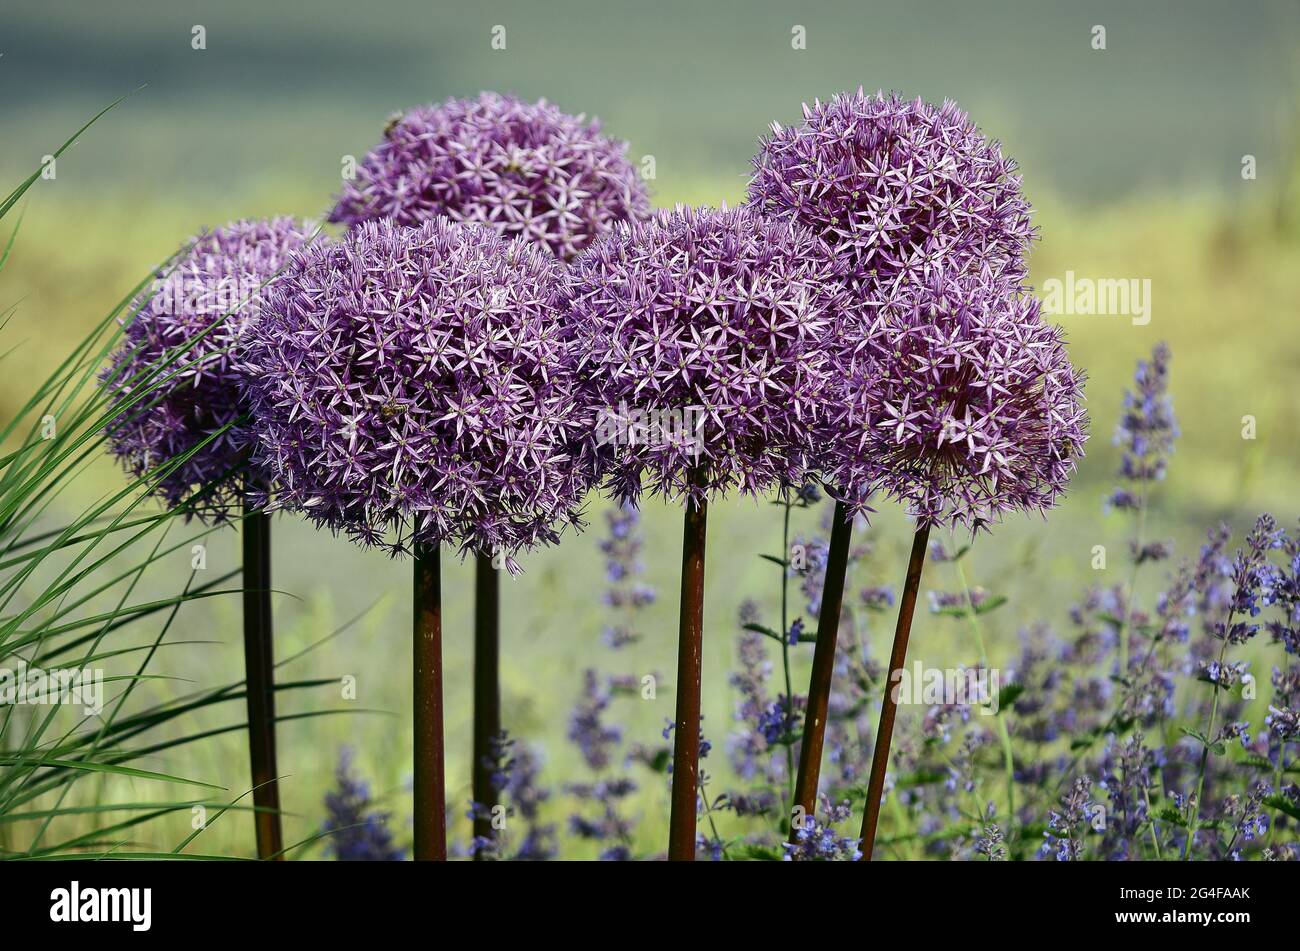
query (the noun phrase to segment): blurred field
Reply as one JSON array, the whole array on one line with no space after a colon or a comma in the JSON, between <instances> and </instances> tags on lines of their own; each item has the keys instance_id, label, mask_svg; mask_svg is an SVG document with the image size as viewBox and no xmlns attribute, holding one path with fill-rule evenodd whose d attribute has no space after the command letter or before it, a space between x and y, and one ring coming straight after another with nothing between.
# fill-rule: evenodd
<instances>
[{"instance_id":1,"label":"blurred field","mask_svg":"<svg viewBox=\"0 0 1300 951\"><path fill-rule=\"evenodd\" d=\"M874 32L844 5L824 4L808 18L830 33L844 16L884 59L853 55L851 39L829 38L835 49L736 97L735 112L695 102L703 88L727 102L726 65L744 53L747 78L772 72L756 44L790 17L768 6L723 31L721 15L706 8L615 26L613 10L544 23L540 8L508 6L521 54L496 66L457 50L456 37L481 28L465 14L449 15L435 48L444 52L418 81L392 75L422 46L396 40L393 21L366 21L344 38L337 16L295 27L304 50L270 64L292 42L236 4L244 61L278 78L274 88L255 90L236 72L223 93L206 73L197 99L156 86L111 114L60 165L59 180L37 186L0 288L0 307L19 306L3 332L4 350L21 343L0 374L0 418L7 419L38 379L140 278L198 227L250 215L319 215L327 208L342 151L363 151L391 109L414 102L489 86L551 96L567 108L602 111L614 131L660 157L656 203L738 201L753 140L769 118L793 119L798 100L860 82L959 98L1020 157L1043 237L1031 262L1034 283L1065 275L1150 278L1154 311L1147 327L1116 317L1063 317L1072 355L1087 372L1093 438L1069 497L1047 522L1016 519L976 542L971 580L1011 596L1009 605L990 618L994 662L1015 648L1017 626L1040 618L1059 623L1084 584L1119 582L1128 523L1101 508L1119 458L1109 441L1135 360L1164 339L1173 347L1173 392L1183 434L1148 527L1190 555L1207 527L1223 518L1241 533L1259 510L1294 525L1300 453L1299 337L1300 187L1294 117L1279 86L1295 34L1291 6L1279 5L1234 28L1165 23L1175 37L1158 37L1158 17L1133 21L1151 56L1139 61L1116 42L1115 67L1162 112L1119 103L1122 80L1099 73L1091 112L1048 109L1050 90L1077 83L1082 66L1069 60L1036 91L1015 83L1050 55L1039 41L1050 28L1011 4L996 21L969 24L975 60L981 42L1002 53L1022 41L1029 65L1004 60L966 98L951 57L919 65L904 60L931 43L907 24L948 22L938 46L961 49L961 21L927 5L909 15L890 7ZM356 676L355 704L329 688L282 698L281 713L339 708L340 715L287 723L280 731L287 841L313 834L339 746L349 743L398 818L409 814L409 568L280 518L276 534L277 655L294 656L360 614L355 625L281 669L280 679ZM645 508L647 578L661 596L646 616L647 640L617 653L601 645L599 534L605 501L591 499L589 533L525 560L525 575L503 585L503 722L519 740L544 748L544 781L554 786L584 777L564 731L586 666L612 673L661 673L657 701L623 701L613 714L630 742L654 743L672 710L680 525L679 512L652 501ZM737 605L749 596L776 610L776 569L755 556L780 546L780 524L762 501L734 500L712 510L707 590L705 731L716 744L710 771L726 779L724 741L734 700L724 674L733 661ZM19 150L8 137L0 165L14 179L83 119L134 82L129 53L193 22L184 6L136 29L111 23L112 44L89 61L95 84L64 77L26 106L6 101L0 122L23 133ZM145 684L140 695L164 695L241 678L238 600L226 597L185 607L172 637L220 641L163 652L154 671L194 682ZM468 802L470 567L451 560L444 580L450 795L459 818ZM231 734L137 764L245 791L247 770L241 735ZM65 6L40 16L13 9L0 71L14 71L57 36L85 50L92 23ZM913 657L939 667L973 661L976 652L951 623L922 615L913 634ZM908 537L901 514L886 505L868 533L879 547L867 582L898 586ZM650 66L649 46L672 44L674 22L687 49L717 44L719 62L694 74ZM641 852L659 849L667 819L667 786L648 781L639 798ZM246 855L251 851L250 822L232 813L203 833L194 850ZM1237 74L1210 56L1224 83L1271 95L1233 101L1179 52L1199 43L1242 65ZM106 460L60 503L68 512L119 483L120 475ZM138 847L171 847L189 832L188 814L152 823L139 832ZM337 124L325 93L299 88L321 80L320 48L333 49L339 62ZM85 782L82 794L135 801L159 792L115 779L105 790ZM207 571L226 571L238 556L233 531L211 541ZM575 48L575 64L540 62L529 36ZM349 52L375 63L380 75L348 88ZM242 704L192 721L191 730L240 722ZM1266 156L1257 181L1242 181L1236 169L1246 150ZM148 582L154 592L175 592L189 571L180 554L173 575ZM1072 138L1070 130L1109 109L1116 122ZM1091 548L1100 543L1112 552L1110 572L1090 571ZM1090 16L1055 14L1051 30L1086 29ZM154 50L153 70L172 77L185 70ZM953 587L943 566L931 566L924 584ZM306 135L274 126L278 103ZM570 805L557 789L551 818L562 826ZM606 70L624 74L612 91L590 79ZM1257 418L1258 439L1240 438L1244 415ZM1142 579L1143 595L1158 591L1160 567ZM1123 25L1130 14L1115 6L1100 21ZM888 631L878 630L874 654L886 654ZM566 839L565 856L594 854ZM1194 150L1197 123L1212 143Z\"/></svg>"}]
</instances>

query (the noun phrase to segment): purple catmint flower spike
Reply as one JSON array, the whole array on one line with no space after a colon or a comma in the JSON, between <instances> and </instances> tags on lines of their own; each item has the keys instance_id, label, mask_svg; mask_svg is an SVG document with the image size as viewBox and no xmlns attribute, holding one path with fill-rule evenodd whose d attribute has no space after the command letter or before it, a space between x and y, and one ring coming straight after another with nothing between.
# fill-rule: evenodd
<instances>
[{"instance_id":1,"label":"purple catmint flower spike","mask_svg":"<svg viewBox=\"0 0 1300 951\"><path fill-rule=\"evenodd\" d=\"M1114 442L1124 450L1118 475L1128 487L1117 487L1107 500L1109 505L1119 509L1138 511L1145 507L1146 498L1154 483L1163 481L1179 432L1172 399L1168 391L1171 356L1170 347L1162 341L1153 348L1150 360L1139 360L1135 376L1135 389L1124 393L1123 412L1115 431Z\"/></svg>"},{"instance_id":2,"label":"purple catmint flower spike","mask_svg":"<svg viewBox=\"0 0 1300 951\"><path fill-rule=\"evenodd\" d=\"M354 751L347 746L340 750L335 775L335 786L325 794L326 819L321 830L325 835L325 853L338 861L402 861L406 852L395 844L389 825L391 814L377 808L373 800L369 783L358 775L354 766Z\"/></svg>"},{"instance_id":3,"label":"purple catmint flower spike","mask_svg":"<svg viewBox=\"0 0 1300 951\"><path fill-rule=\"evenodd\" d=\"M1148 561L1161 561L1169 555L1169 547L1164 542L1146 540L1147 512L1151 493L1164 478L1179 432L1172 396L1169 392L1171 352L1167 344L1161 341L1153 348L1150 359L1138 361L1133 390L1124 390L1123 411L1114 435L1114 441L1123 451L1118 476L1125 484L1115 488L1105 501L1108 507L1137 514L1134 537L1129 542L1133 563L1125 602L1131 601L1140 565ZM1119 633L1118 673L1123 678L1129 678L1132 606L1126 603L1121 612L1123 619Z\"/></svg>"},{"instance_id":4,"label":"purple catmint flower spike","mask_svg":"<svg viewBox=\"0 0 1300 951\"><path fill-rule=\"evenodd\" d=\"M679 210L615 232L574 262L569 309L583 355L581 371L602 414L597 440L606 446L600 462L607 485L623 500L634 501L644 488L685 502L683 560L669 859L695 859L704 566L707 501L732 489L752 494L801 484L815 445L811 423L834 389L829 346L843 317L844 292L823 243L796 223L765 218L751 209Z\"/></svg>"},{"instance_id":5,"label":"purple catmint flower spike","mask_svg":"<svg viewBox=\"0 0 1300 951\"><path fill-rule=\"evenodd\" d=\"M508 237L519 238L545 248L562 260L570 260L618 223L645 218L649 210L646 187L626 156L626 144L602 134L599 123L565 113L544 100L533 103L486 91L474 99L450 99L440 105L412 108L389 124L382 141L362 161L355 180L346 184L328 220L352 225L388 217L403 225L415 225L437 216L486 225Z\"/></svg>"},{"instance_id":6,"label":"purple catmint flower spike","mask_svg":"<svg viewBox=\"0 0 1300 951\"><path fill-rule=\"evenodd\" d=\"M242 474L247 453L248 427L241 421L247 410L239 389L238 344L260 313L268 282L289 263L293 253L307 246L318 231L315 225L286 218L238 221L196 236L171 270L159 272L124 331L123 344L101 378L114 396L125 400L153 387L106 429L111 449L129 473L139 478L199 447L197 451L158 480L155 492L172 507L188 503L192 512L204 520L223 520L240 507L243 496Z\"/></svg>"}]
</instances>

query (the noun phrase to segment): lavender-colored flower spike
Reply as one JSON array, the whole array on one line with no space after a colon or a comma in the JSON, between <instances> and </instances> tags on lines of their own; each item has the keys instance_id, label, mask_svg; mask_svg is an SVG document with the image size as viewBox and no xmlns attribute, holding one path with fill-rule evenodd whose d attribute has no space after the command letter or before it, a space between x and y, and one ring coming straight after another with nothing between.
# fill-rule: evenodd
<instances>
[{"instance_id":1,"label":"lavender-colored flower spike","mask_svg":"<svg viewBox=\"0 0 1300 951\"><path fill-rule=\"evenodd\" d=\"M365 157L354 180L346 185L329 220L351 225L388 216L408 226L442 215L457 221L482 223L509 237L518 237L543 246L562 260L570 260L619 222L644 218L650 207L644 183L626 156L626 143L603 136L598 123L564 113L544 100L531 105L509 96L484 91L476 100L451 99L440 105L413 108L390 125L382 142Z\"/></svg>"},{"instance_id":2,"label":"lavender-colored flower spike","mask_svg":"<svg viewBox=\"0 0 1300 951\"><path fill-rule=\"evenodd\" d=\"M979 271L1021 282L1025 273L1024 254L1035 233L1014 161L1003 155L997 142L989 142L952 101L936 107L919 99L907 101L894 94L866 96L860 88L856 94L837 94L830 102L804 106L804 124L788 128L775 124L757 153L747 199L765 213L797 219L830 244L848 269L853 289L870 297L889 297L897 284L920 284L937 271L960 273Z\"/></svg>"},{"instance_id":3,"label":"lavender-colored flower spike","mask_svg":"<svg viewBox=\"0 0 1300 951\"><path fill-rule=\"evenodd\" d=\"M248 392L256 423L256 458L277 480L276 506L300 509L316 523L397 554L415 543L459 542L464 552L505 552L556 541L563 526L579 522L577 511L589 483L586 466L578 464L571 446L590 438L591 419L572 382L570 343L563 324L554 317L564 266L530 244L507 240L486 227L455 224L444 217L410 229L386 220L359 225L337 245L313 248L274 287L246 349Z\"/></svg>"},{"instance_id":4,"label":"lavender-colored flower spike","mask_svg":"<svg viewBox=\"0 0 1300 951\"><path fill-rule=\"evenodd\" d=\"M241 487L237 476L245 460L247 430L239 421L246 411L239 392L236 347L258 318L267 284L318 233L315 225L286 218L240 221L196 236L184 254L169 271L160 271L125 328L123 344L101 379L118 398L127 399L142 387L158 385L107 428L111 449L129 472L139 477L211 440L159 482L157 492L173 507L189 500L198 516L218 521L240 505ZM149 371L170 357L171 363L154 373Z\"/></svg>"},{"instance_id":5,"label":"lavender-colored flower spike","mask_svg":"<svg viewBox=\"0 0 1300 951\"><path fill-rule=\"evenodd\" d=\"M1154 482L1163 480L1179 431L1171 396L1168 391L1171 352L1167 344L1162 341L1154 347L1150 360L1139 360L1135 377L1135 391L1125 391L1122 416L1115 432L1115 443L1124 449L1118 476L1128 483L1127 487L1116 488L1107 501L1115 508L1137 510L1142 508Z\"/></svg>"},{"instance_id":6,"label":"lavender-colored flower spike","mask_svg":"<svg viewBox=\"0 0 1300 951\"><path fill-rule=\"evenodd\" d=\"M749 209L678 209L640 225L621 228L574 262L569 313L580 337L586 377L602 416L597 439L616 446L604 463L608 484L618 497L634 501L643 487L673 497L705 498L734 488L757 495L779 485L800 485L814 444L811 423L832 389L834 368L826 346L842 318L844 293L825 248L810 232L792 223L768 219ZM692 483L692 472L703 472L701 484Z\"/></svg>"},{"instance_id":7,"label":"lavender-colored flower spike","mask_svg":"<svg viewBox=\"0 0 1300 951\"><path fill-rule=\"evenodd\" d=\"M862 508L870 491L877 488L907 505L919 524L961 523L976 529L1012 510L1046 510L1066 486L1086 439L1086 416L1081 404L1082 375L1071 366L1059 329L1041 319L1039 301L1006 283L976 275L940 277L891 299L873 316L870 330L849 331L842 354L844 388L827 425L840 436L830 439L826 473L829 484L845 487L846 500Z\"/></svg>"}]
</instances>

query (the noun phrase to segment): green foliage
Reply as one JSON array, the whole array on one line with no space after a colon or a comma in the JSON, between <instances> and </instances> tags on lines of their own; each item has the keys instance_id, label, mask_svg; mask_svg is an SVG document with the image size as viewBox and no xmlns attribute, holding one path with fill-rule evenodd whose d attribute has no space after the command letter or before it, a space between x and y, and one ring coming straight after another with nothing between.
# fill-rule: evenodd
<instances>
[{"instance_id":1,"label":"green foliage","mask_svg":"<svg viewBox=\"0 0 1300 951\"><path fill-rule=\"evenodd\" d=\"M164 597L137 598L146 577L214 531L213 527L187 527L182 510L160 510L150 497L153 486L187 456L166 462L140 478L129 478L62 525L50 524L63 494L105 453L105 426L144 410L160 389L186 368L184 344L129 380L131 398L114 399L98 385L98 377L152 274L135 285L81 340L0 429L0 640L0 671L15 700L0 707L0 857L45 858L74 854L128 855L136 828L167 813L212 808L217 819L236 802L167 798L177 786L225 791L209 780L129 764L212 735L185 727L197 709L243 699L242 684L234 683L142 708L130 702L140 684L169 678L149 671L184 605L197 600L224 597L239 590L225 586L238 571L196 585L193 570L178 592ZM112 803L81 795L94 778L157 793L157 801ZM8 215L40 176L37 170L0 202L0 219ZM19 228L15 226L0 257L0 270L8 262ZM92 123L88 123L53 154L61 155ZM319 685L316 681L282 684L281 691ZM66 680L56 696L58 672L78 680Z\"/></svg>"}]
</instances>

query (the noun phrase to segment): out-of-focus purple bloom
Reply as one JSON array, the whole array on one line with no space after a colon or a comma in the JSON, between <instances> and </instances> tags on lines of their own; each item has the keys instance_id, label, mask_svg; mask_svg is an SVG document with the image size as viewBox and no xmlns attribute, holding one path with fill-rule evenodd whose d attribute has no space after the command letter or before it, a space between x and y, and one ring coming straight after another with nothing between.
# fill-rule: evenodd
<instances>
[{"instance_id":1,"label":"out-of-focus purple bloom","mask_svg":"<svg viewBox=\"0 0 1300 951\"><path fill-rule=\"evenodd\" d=\"M1272 595L1279 616L1269 621L1266 626L1274 641L1281 643L1287 653L1293 655L1300 654L1300 529L1290 535L1282 534L1280 545L1284 558L1284 563L1270 580Z\"/></svg>"},{"instance_id":2,"label":"out-of-focus purple bloom","mask_svg":"<svg viewBox=\"0 0 1300 951\"><path fill-rule=\"evenodd\" d=\"M741 694L733 718L742 727L729 735L727 743L728 752L733 768L742 779L751 780L767 765L760 760L768 751L769 745L759 725L768 708L767 683L772 671L772 666L766 655L763 635L753 630L743 630L738 639L739 668L729 673L728 682ZM741 620L744 624L746 615L742 605Z\"/></svg>"},{"instance_id":3,"label":"out-of-focus purple bloom","mask_svg":"<svg viewBox=\"0 0 1300 951\"><path fill-rule=\"evenodd\" d=\"M600 542L600 548L605 557L606 577L609 584L605 594L605 604L621 613L618 622L605 627L602 637L607 646L617 649L636 642L641 638L635 623L635 613L653 603L657 595L655 588L636 580L645 570L639 556L644 541L639 527L640 515L636 507L630 504L622 504L605 513L609 533Z\"/></svg>"},{"instance_id":4,"label":"out-of-focus purple bloom","mask_svg":"<svg viewBox=\"0 0 1300 951\"><path fill-rule=\"evenodd\" d=\"M975 846L976 853L983 856L989 861L1003 861L1007 859L1008 851L1004 843L1004 835L1000 827L994 820L996 813L996 805L990 801L986 810L986 823Z\"/></svg>"},{"instance_id":5,"label":"out-of-focus purple bloom","mask_svg":"<svg viewBox=\"0 0 1300 951\"><path fill-rule=\"evenodd\" d=\"M947 769L948 773L945 784L950 792L973 793L978 785L976 757L989 740L987 734L977 731L970 731L965 734L961 744L952 756ZM968 709L959 713L964 723L969 720L969 713Z\"/></svg>"},{"instance_id":6,"label":"out-of-focus purple bloom","mask_svg":"<svg viewBox=\"0 0 1300 951\"><path fill-rule=\"evenodd\" d=\"M1174 703L1175 681L1169 672L1156 669L1153 663L1142 663L1135 673L1130 673L1130 686L1123 696L1123 712L1126 718L1139 720L1146 727L1173 716L1175 710Z\"/></svg>"},{"instance_id":7,"label":"out-of-focus purple bloom","mask_svg":"<svg viewBox=\"0 0 1300 951\"><path fill-rule=\"evenodd\" d=\"M1214 741L1226 743L1236 740L1240 742L1243 748L1248 748L1251 740L1249 731L1250 725L1248 721L1235 721L1222 725Z\"/></svg>"},{"instance_id":8,"label":"out-of-focus purple bloom","mask_svg":"<svg viewBox=\"0 0 1300 951\"><path fill-rule=\"evenodd\" d=\"M883 611L894 605L894 594L891 588L879 586L867 586L859 590L859 602L867 609L873 611Z\"/></svg>"},{"instance_id":9,"label":"out-of-focus purple bloom","mask_svg":"<svg viewBox=\"0 0 1300 951\"><path fill-rule=\"evenodd\" d=\"M508 238L519 238L546 248L560 260L570 260L617 223L644 218L650 209L645 185L626 156L626 144L602 135L599 124L563 112L544 100L531 105L509 96L484 91L477 99L450 99L442 104L413 108L388 125L383 140L360 163L355 180L347 182L329 220L353 225L389 217L402 225L416 225L437 216L489 226Z\"/></svg>"},{"instance_id":10,"label":"out-of-focus purple bloom","mask_svg":"<svg viewBox=\"0 0 1300 951\"><path fill-rule=\"evenodd\" d=\"M781 694L760 714L755 724L756 730L763 738L769 747L792 742L797 736L806 706L806 698L797 694L792 705L787 695Z\"/></svg>"},{"instance_id":11,"label":"out-of-focus purple bloom","mask_svg":"<svg viewBox=\"0 0 1300 951\"><path fill-rule=\"evenodd\" d=\"M1156 636L1163 641L1171 640L1185 644L1190 634L1190 630L1187 618L1195 608L1195 598L1196 594L1192 567L1184 562L1177 570L1168 588L1157 597L1156 608L1157 621Z\"/></svg>"},{"instance_id":12,"label":"out-of-focus purple bloom","mask_svg":"<svg viewBox=\"0 0 1300 951\"><path fill-rule=\"evenodd\" d=\"M776 124L759 146L747 200L765 213L797 219L833 247L846 267L854 292L867 300L884 300L903 284L922 284L937 271L956 274L981 270L1019 284L1025 273L1025 255L1034 233L1015 162L1003 155L997 143L988 141L952 101L936 107L919 99L908 101L894 94L865 95L861 89L803 108L803 124L787 127Z\"/></svg>"},{"instance_id":13,"label":"out-of-focus purple bloom","mask_svg":"<svg viewBox=\"0 0 1300 951\"><path fill-rule=\"evenodd\" d=\"M551 790L539 784L540 764L534 752L526 747L515 749L515 742L504 730L490 743L490 763L494 788L501 790L502 804L471 803L469 819L481 815L491 816L494 805L503 808L505 824L496 838L476 837L470 846L470 854L496 859L509 857L517 861L543 861L555 858L558 851L554 826L540 822L540 807L551 797ZM525 824L524 833L517 846L513 845L512 830L520 819Z\"/></svg>"},{"instance_id":14,"label":"out-of-focus purple bloom","mask_svg":"<svg viewBox=\"0 0 1300 951\"><path fill-rule=\"evenodd\" d=\"M804 634L805 625L802 618L796 618L791 625L787 637L788 643L792 646L797 645Z\"/></svg>"},{"instance_id":15,"label":"out-of-focus purple bloom","mask_svg":"<svg viewBox=\"0 0 1300 951\"><path fill-rule=\"evenodd\" d=\"M312 248L271 288L261 320L249 331L245 362L249 402L256 428L256 459L276 482L275 505L302 511L317 524L397 553L416 543L459 542L463 552L502 551L507 557L523 548L557 541L563 527L579 523L578 509L592 477L575 448L591 433L591 417L571 370L571 342L555 308L563 267L529 244L505 240L489 229L440 219L409 229L386 221L354 227L340 244Z\"/></svg>"},{"instance_id":16,"label":"out-of-focus purple bloom","mask_svg":"<svg viewBox=\"0 0 1300 951\"><path fill-rule=\"evenodd\" d=\"M1258 617L1262 609L1276 603L1279 584L1282 580L1282 573L1267 560L1271 551L1285 547L1289 542L1270 514L1263 514L1258 518L1255 526L1247 537L1245 547L1237 550L1232 562L1229 576L1230 586L1227 590L1226 618L1209 623L1209 632L1219 639L1225 639L1234 644L1242 644L1251 639L1261 627L1251 620Z\"/></svg>"},{"instance_id":17,"label":"out-of-focus purple bloom","mask_svg":"<svg viewBox=\"0 0 1300 951\"><path fill-rule=\"evenodd\" d=\"M612 431L605 470L608 485L618 498L635 500L644 487L655 493L699 500L735 489L751 495L806 482L809 455L817 443L810 424L829 397L834 380L826 342L833 337L845 307L845 296L821 242L800 226L766 218L749 209L679 209L658 214L646 224L619 228L574 262L568 317L580 335L585 360L579 371L591 381L594 399ZM659 421L654 427L637 423L642 417Z\"/></svg>"},{"instance_id":18,"label":"out-of-focus purple bloom","mask_svg":"<svg viewBox=\"0 0 1300 951\"><path fill-rule=\"evenodd\" d=\"M883 671L868 655L866 636L855 631L841 632L836 658L828 707L826 738L826 748L839 780L844 785L860 782L870 762L872 750L870 741L878 683L883 683Z\"/></svg>"},{"instance_id":19,"label":"out-of-focus purple bloom","mask_svg":"<svg viewBox=\"0 0 1300 951\"><path fill-rule=\"evenodd\" d=\"M1265 722L1271 747L1276 750L1279 744L1292 742L1300 738L1300 667L1293 664L1284 669L1275 667L1272 672L1271 681L1274 693Z\"/></svg>"},{"instance_id":20,"label":"out-of-focus purple bloom","mask_svg":"<svg viewBox=\"0 0 1300 951\"><path fill-rule=\"evenodd\" d=\"M797 535L793 546L803 552L802 568L792 569L800 578L800 589L806 600L809 615L815 617L820 615L822 592L825 580L825 571L829 548L828 540L823 537L814 537L809 540Z\"/></svg>"},{"instance_id":21,"label":"out-of-focus purple bloom","mask_svg":"<svg viewBox=\"0 0 1300 951\"><path fill-rule=\"evenodd\" d=\"M1281 742L1294 741L1300 734L1300 714L1294 709L1269 706L1270 714L1264 719L1271 737L1275 737Z\"/></svg>"},{"instance_id":22,"label":"out-of-focus purple bloom","mask_svg":"<svg viewBox=\"0 0 1300 951\"><path fill-rule=\"evenodd\" d=\"M769 816L774 815L781 810L782 805L776 793L769 789L758 789L751 793L732 793L727 795L722 807L734 811L738 817L746 817Z\"/></svg>"},{"instance_id":23,"label":"out-of-focus purple bloom","mask_svg":"<svg viewBox=\"0 0 1300 951\"><path fill-rule=\"evenodd\" d=\"M122 345L101 378L117 401L137 399L106 429L112 451L133 476L143 477L189 452L194 453L159 480L154 491L172 507L188 501L194 515L221 521L240 506L243 494L240 476L247 460L248 432L242 419L249 410L239 391L238 348L249 327L259 319L267 285L317 233L315 225L286 218L238 221L196 236L170 269L161 271L136 305L136 315L125 325Z\"/></svg>"},{"instance_id":24,"label":"out-of-focus purple bloom","mask_svg":"<svg viewBox=\"0 0 1300 951\"><path fill-rule=\"evenodd\" d=\"M1152 772L1156 764L1156 757L1146 745L1143 733L1137 732L1121 743L1114 735L1109 736L1100 766L1101 776L1096 787L1106 792L1109 798L1104 835L1104 848L1111 859L1127 858L1139 843L1135 841L1148 818L1147 803L1152 792Z\"/></svg>"},{"instance_id":25,"label":"out-of-focus purple bloom","mask_svg":"<svg viewBox=\"0 0 1300 951\"><path fill-rule=\"evenodd\" d=\"M965 613L970 610L977 610L989 600L990 594L986 589L977 586L969 591L969 599L965 591L950 592L931 590L926 593L931 613L947 613L958 612Z\"/></svg>"},{"instance_id":26,"label":"out-of-focus purple bloom","mask_svg":"<svg viewBox=\"0 0 1300 951\"><path fill-rule=\"evenodd\" d=\"M394 845L388 825L390 813L374 809L368 783L356 776L353 767L354 754L350 748L344 747L340 752L335 775L336 787L325 795L327 817L322 830L326 835L326 853L339 861L399 861L404 859L405 851Z\"/></svg>"},{"instance_id":27,"label":"out-of-focus purple bloom","mask_svg":"<svg viewBox=\"0 0 1300 951\"><path fill-rule=\"evenodd\" d=\"M1054 856L1057 861L1076 861L1083 858L1084 850L1083 840L1097 814L1099 806L1091 800L1092 781L1086 777L1077 777L1066 794L1061 797L1061 809L1049 812L1048 830L1044 832L1045 841L1039 852L1040 857Z\"/></svg>"},{"instance_id":28,"label":"out-of-focus purple bloom","mask_svg":"<svg viewBox=\"0 0 1300 951\"><path fill-rule=\"evenodd\" d=\"M618 727L604 723L603 718L611 700L609 691L602 688L595 670L589 668L584 675L584 689L570 716L568 739L578 746L585 762L592 770L601 770L610 764L612 751L622 740L622 730Z\"/></svg>"},{"instance_id":29,"label":"out-of-focus purple bloom","mask_svg":"<svg viewBox=\"0 0 1300 951\"><path fill-rule=\"evenodd\" d=\"M636 783L626 776L605 776L603 772L608 763L608 751L602 751L604 759L596 764L587 755L588 749L582 746L583 740L579 737L578 741L588 763L600 778L593 782L569 784L566 788L575 798L591 807L584 812L571 814L569 818L569 831L577 837L595 841L616 843L603 850L600 856L602 861L630 861L634 823L620 812L622 802L637 789ZM621 734L616 728L609 728L606 735ZM606 741L606 746L612 746L612 742Z\"/></svg>"},{"instance_id":30,"label":"out-of-focus purple bloom","mask_svg":"<svg viewBox=\"0 0 1300 951\"><path fill-rule=\"evenodd\" d=\"M1244 661L1232 663L1216 661L1204 662L1200 669L1201 678L1207 682L1217 685L1220 689L1229 690L1241 683L1243 678L1248 673L1248 662Z\"/></svg>"},{"instance_id":31,"label":"out-of-focus purple bloom","mask_svg":"<svg viewBox=\"0 0 1300 951\"><path fill-rule=\"evenodd\" d=\"M1117 488L1109 498L1109 505L1119 509L1137 510L1143 507L1151 482L1163 480L1179 431L1168 386L1170 348L1163 341L1154 348L1150 361L1139 361L1135 377L1135 391L1125 391L1122 415L1115 434L1115 443L1124 450L1118 474L1129 486Z\"/></svg>"},{"instance_id":32,"label":"out-of-focus purple bloom","mask_svg":"<svg viewBox=\"0 0 1300 951\"><path fill-rule=\"evenodd\" d=\"M1220 812L1233 823L1234 834L1231 838L1231 842L1248 843L1262 838L1268 833L1270 820L1264 806L1264 801L1273 791L1267 782L1260 780L1253 784L1245 797L1235 794L1229 796L1222 805ZM1236 861L1240 858L1239 850L1233 850L1229 857Z\"/></svg>"},{"instance_id":33,"label":"out-of-focus purple bloom","mask_svg":"<svg viewBox=\"0 0 1300 951\"><path fill-rule=\"evenodd\" d=\"M1149 561L1158 561L1167 559L1171 552L1171 547L1168 542L1158 541L1144 543L1140 546L1135 542L1130 542L1130 548L1134 561L1139 564Z\"/></svg>"},{"instance_id":34,"label":"out-of-focus purple bloom","mask_svg":"<svg viewBox=\"0 0 1300 951\"><path fill-rule=\"evenodd\" d=\"M841 836L834 827L847 821L852 813L848 800L833 806L824 795L819 797L821 807L819 816L804 816L802 828L795 831L795 843L783 843L785 861L857 861L862 853L858 847L860 839Z\"/></svg>"},{"instance_id":35,"label":"out-of-focus purple bloom","mask_svg":"<svg viewBox=\"0 0 1300 951\"><path fill-rule=\"evenodd\" d=\"M822 497L821 493L817 486L813 481L806 482L798 489L796 494L797 504L802 507L811 507L821 501Z\"/></svg>"},{"instance_id":36,"label":"out-of-focus purple bloom","mask_svg":"<svg viewBox=\"0 0 1300 951\"><path fill-rule=\"evenodd\" d=\"M699 755L700 759L706 758L711 751L712 745L705 735L702 725L703 717L701 716L701 726L699 730ZM675 722L669 718L665 718L665 726L661 733L664 740L671 741L673 733L675 729ZM671 761L668 770L671 774L672 768Z\"/></svg>"},{"instance_id":37,"label":"out-of-focus purple bloom","mask_svg":"<svg viewBox=\"0 0 1300 951\"><path fill-rule=\"evenodd\" d=\"M698 832L696 852L698 859L717 862L722 861L725 845L721 839Z\"/></svg>"}]
</instances>

